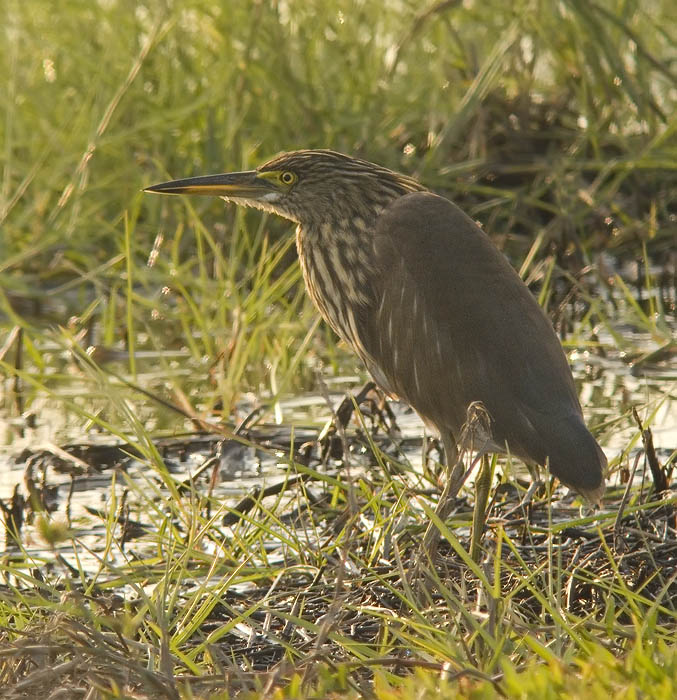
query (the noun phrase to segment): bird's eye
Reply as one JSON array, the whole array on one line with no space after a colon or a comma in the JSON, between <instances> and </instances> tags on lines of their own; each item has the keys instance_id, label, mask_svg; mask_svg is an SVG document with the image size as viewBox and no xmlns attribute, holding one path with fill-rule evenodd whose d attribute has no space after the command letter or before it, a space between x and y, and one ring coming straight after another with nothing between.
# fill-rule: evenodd
<instances>
[{"instance_id":1,"label":"bird's eye","mask_svg":"<svg viewBox=\"0 0 677 700\"><path fill-rule=\"evenodd\" d=\"M285 171L280 174L280 180L283 184L288 185L293 184L296 180L296 175L289 171Z\"/></svg>"}]
</instances>

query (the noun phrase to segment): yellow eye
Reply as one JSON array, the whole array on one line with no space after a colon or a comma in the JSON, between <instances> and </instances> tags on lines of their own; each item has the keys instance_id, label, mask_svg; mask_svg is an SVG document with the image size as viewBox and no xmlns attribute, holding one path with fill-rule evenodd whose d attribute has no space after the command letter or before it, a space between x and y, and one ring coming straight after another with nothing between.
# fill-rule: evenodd
<instances>
[{"instance_id":1,"label":"yellow eye","mask_svg":"<svg viewBox=\"0 0 677 700\"><path fill-rule=\"evenodd\" d=\"M280 180L283 184L287 185L291 185L295 182L297 178L295 174L289 171L285 171L280 174Z\"/></svg>"}]
</instances>

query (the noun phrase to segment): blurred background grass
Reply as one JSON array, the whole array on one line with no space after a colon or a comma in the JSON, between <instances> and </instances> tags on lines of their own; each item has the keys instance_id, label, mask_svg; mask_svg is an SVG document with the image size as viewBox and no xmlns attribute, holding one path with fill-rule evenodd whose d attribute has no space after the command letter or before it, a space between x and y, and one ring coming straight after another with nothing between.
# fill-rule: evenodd
<instances>
[{"instance_id":1,"label":"blurred background grass","mask_svg":"<svg viewBox=\"0 0 677 700\"><path fill-rule=\"evenodd\" d=\"M313 388L316 366L361 368L339 350L327 329L307 334L317 316L302 291L289 224L209 200L182 201L141 195L142 187L169 178L248 168L283 150L329 146L417 176L430 188L455 200L485 227L518 267L529 253L524 270L552 313L590 263L602 268L597 281L612 284L618 265L637 260L636 270L652 270L653 282L674 287L677 202L677 13L673 0L465 2L391 2L295 2L67 0L57 8L39 1L4 0L0 66L6 85L1 94L0 299L2 334L20 326L33 375L60 392L71 379L68 369L54 370L53 361L72 341L122 350L178 351L182 359L162 357L154 366L167 388L195 395L207 408L222 404L227 415L243 391L275 393ZM654 332L666 310L653 297L640 299ZM595 342L588 332L607 310L599 307L584 333L569 325L579 343ZM124 366L133 376L139 371L133 353Z\"/></svg>"}]
</instances>

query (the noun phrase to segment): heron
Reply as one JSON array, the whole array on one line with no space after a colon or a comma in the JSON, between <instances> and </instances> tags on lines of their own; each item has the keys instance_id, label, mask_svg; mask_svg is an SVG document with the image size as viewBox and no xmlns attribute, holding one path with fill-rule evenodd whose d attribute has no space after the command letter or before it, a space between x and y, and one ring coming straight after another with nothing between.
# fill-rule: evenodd
<instances>
[{"instance_id":1,"label":"heron","mask_svg":"<svg viewBox=\"0 0 677 700\"><path fill-rule=\"evenodd\" d=\"M451 201L428 190L415 179L376 164L330 150L320 149L285 152L254 170L193 177L166 182L146 188L148 192L177 195L211 195L239 205L261 209L295 222L298 255L307 291L322 316L341 339L354 350L385 394L407 402L442 439L448 470L445 500L455 499L464 481L465 469L458 457L469 407L480 405L488 418L473 440L481 453L508 453L532 465L543 465L564 484L598 505L605 490L606 457L585 423L569 364L552 324L522 279L480 226Z\"/></svg>"}]
</instances>

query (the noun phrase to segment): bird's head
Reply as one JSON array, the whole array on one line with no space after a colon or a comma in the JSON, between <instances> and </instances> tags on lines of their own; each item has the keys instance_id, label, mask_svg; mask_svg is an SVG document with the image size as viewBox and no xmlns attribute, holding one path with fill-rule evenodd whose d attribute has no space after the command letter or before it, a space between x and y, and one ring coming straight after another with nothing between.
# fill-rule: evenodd
<instances>
[{"instance_id":1,"label":"bird's head","mask_svg":"<svg viewBox=\"0 0 677 700\"><path fill-rule=\"evenodd\" d=\"M362 218L365 222L374 217L394 199L406 193L426 189L414 180L377 165L328 150L302 150L283 154L265 163L255 170L195 177L167 182L149 187L144 191L164 194L213 195L241 205L263 209L306 226L335 223L336 218Z\"/></svg>"}]
</instances>

